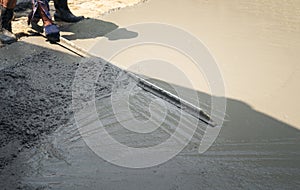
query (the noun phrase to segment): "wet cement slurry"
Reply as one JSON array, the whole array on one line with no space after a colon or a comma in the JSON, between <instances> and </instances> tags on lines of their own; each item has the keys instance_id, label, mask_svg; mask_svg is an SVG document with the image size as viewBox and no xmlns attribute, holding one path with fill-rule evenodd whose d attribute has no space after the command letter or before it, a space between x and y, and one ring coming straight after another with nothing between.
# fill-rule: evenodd
<instances>
[{"instance_id":1,"label":"wet cement slurry","mask_svg":"<svg viewBox=\"0 0 300 190\"><path fill-rule=\"evenodd\" d=\"M5 189L140 189L293 189L299 188L300 158L299 147L300 141L299 130L295 129L295 125L288 124L275 117L270 116L271 108L264 112L257 111L241 98L227 98L227 116L220 134L213 146L204 154L198 154L197 149L203 133L200 125L192 140L181 153L166 163L146 169L131 169L115 166L97 156L85 143L77 128L74 118L74 111L72 107L72 82L81 59L58 46L51 46L38 37L31 37L1 49L0 91L1 95L1 168L0 176L1 186ZM169 134L159 129L148 135L135 135L124 129L115 119L115 115L109 107L111 100L107 99L112 92L112 87L116 87L118 93L134 82L126 78L115 80L119 71L106 66L96 85L96 104L98 116L106 124L107 130L113 137L124 144L134 147L152 146L168 138ZM163 0L160 4L155 1L151 1L143 5L118 12L108 16L106 22L109 27L103 27L98 30L110 31L117 27L126 27L120 22L131 21L137 17L119 17L129 12L140 11L145 12L146 7L155 5L159 7L169 3ZM135 89L133 94L135 98L131 109L136 119L143 120L149 116L149 104L154 97L148 93ZM179 110L165 102L169 117L165 120L165 126L171 133L178 122ZM201 102L209 102L211 96L203 90L199 89L198 93ZM92 45L89 39L83 37L72 41L85 47ZM202 13L209 16L209 11L213 11L215 7L207 2L206 8L211 8ZM243 94L232 90L238 86L233 86L229 93L233 97ZM277 39L277 51L281 52L283 40ZM286 41L296 50L299 45L297 41ZM191 89L178 85L186 94L192 93ZM290 25L291 35L284 38L291 38L297 27ZM226 12L226 8L219 4L218 14ZM255 4L243 4L244 8L249 6L257 10ZM103 23L104 21L94 19L86 22ZM295 79L299 75L292 75L290 86ZM190 10L197 10L197 6L189 6ZM90 33L89 38L95 38L96 34ZM174 1L173 6L177 4L182 5L180 1ZM288 46L289 55L295 56ZM213 51L218 53L218 48L214 46ZM120 21L113 21L115 15ZM270 43L275 37L269 36ZM224 75L225 80L232 80L227 78L228 74ZM245 40L244 32L240 37ZM160 115L156 114L155 118L160 119ZM209 42L209 36L203 34ZM293 59L289 66L293 68ZM276 34L282 37L280 31ZM296 120L290 119L291 124ZM152 14L152 19L157 15ZM71 27L76 29L76 24ZM181 22L187 20L182 18ZM231 69L235 67L228 65ZM161 80L157 82L163 84ZM297 106L292 107L297 110Z\"/></svg>"},{"instance_id":2,"label":"wet cement slurry","mask_svg":"<svg viewBox=\"0 0 300 190\"><path fill-rule=\"evenodd\" d=\"M109 23L113 23L121 28L129 27L141 23L160 23L175 26L188 32L206 45L215 59L221 71L226 88L226 96L235 99L245 102L255 109L291 125L296 128L300 128L300 120L298 116L300 106L298 101L300 94L298 83L300 79L299 66L300 28L299 1L295 0L284 3L277 1L269 0L261 2L251 0L226 2L221 0L213 1L184 1L180 0L168 1L151 0L135 7L126 8L112 14L107 15L100 18ZM129 68L138 73L180 85L182 85L172 73L158 76L156 69L149 66L145 69L138 67L131 67L136 62L150 57L165 60L178 67L184 63L186 67L179 67L192 79L199 82L193 86L199 91L210 93L210 90L201 72L195 73L190 70L192 64L186 59L180 57L180 53L171 52L169 48L145 46L130 48L114 57L111 61L122 67ZM73 41L87 50L95 45L95 39L89 40L93 43L83 43L83 40L78 39ZM117 41L106 37L100 42L109 45ZM123 32L124 37L129 32Z\"/></svg>"},{"instance_id":3,"label":"wet cement slurry","mask_svg":"<svg viewBox=\"0 0 300 190\"><path fill-rule=\"evenodd\" d=\"M85 143L77 128L74 118L71 100L72 96L71 86L78 66L78 57L39 46L20 42L13 45L16 49L25 47L32 54L17 61L11 66L1 70L2 107L1 116L2 143L1 152L4 165L1 170L1 184L8 189L103 189L200 189L228 189L232 188L261 189L293 189L298 187L299 167L299 131L275 119L254 110L242 102L231 99L228 100L228 109L227 113L230 117L215 144L204 154L199 155L197 149L203 133L200 126L188 146L176 157L161 165L145 169L131 169L115 166L97 156ZM122 107L116 112L111 111L110 96L113 86L121 95L117 96L122 100L123 92L133 81L127 78L118 78L119 71L110 67L105 67L96 86L96 101L98 116L105 125L109 134L120 142L132 147L140 147L156 145L169 138L169 134L160 128L152 133L138 135L127 130L116 121L115 114L122 114ZM145 120L149 115L148 105L154 97L146 92L135 89L132 95L134 99L132 111L136 119ZM169 116L162 127L169 128L170 133L176 127L180 114L177 108L170 105L167 108ZM210 99L209 95L200 92L201 100ZM159 112L154 118L161 119Z\"/></svg>"}]
</instances>

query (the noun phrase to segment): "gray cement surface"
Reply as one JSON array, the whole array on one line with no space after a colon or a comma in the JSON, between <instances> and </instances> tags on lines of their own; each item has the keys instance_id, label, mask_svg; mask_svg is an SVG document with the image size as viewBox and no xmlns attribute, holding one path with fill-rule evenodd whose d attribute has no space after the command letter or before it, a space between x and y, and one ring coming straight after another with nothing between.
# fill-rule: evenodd
<instances>
[{"instance_id":1,"label":"gray cement surface","mask_svg":"<svg viewBox=\"0 0 300 190\"><path fill-rule=\"evenodd\" d=\"M1 189L299 189L300 167L300 133L298 129L269 115L256 110L244 102L233 98L227 98L227 118L219 136L211 148L203 154L198 154L197 149L202 136L201 126L197 129L196 134L183 151L168 162L154 167L143 169L130 169L116 166L102 159L88 147L79 132L74 117L74 111L72 107L72 87L75 74L82 59L59 46L48 44L42 37L27 37L18 42L0 49L0 132L0 183ZM157 130L150 136L135 136L122 128L115 119L107 99L113 92L111 87L117 84L117 90L124 92L125 87L133 83L130 79L116 80L120 71L106 66L97 82L96 89L96 103L99 118L107 124L107 128L111 135L123 143L133 147L148 146L161 142L169 136L162 131ZM135 117L144 120L148 113L149 100L154 98L151 94L135 89L137 93L133 110ZM93 19L83 22L97 29L93 23L103 24L108 27L101 28L104 34L121 26L111 21L104 21L97 19ZM179 110L175 107L167 105L170 116L166 121L166 126L171 128L176 125L176 120ZM88 45L90 40L96 36L92 33L86 36L76 30L74 40L80 38L76 42ZM209 94L198 91L200 101L207 102L211 98ZM191 93L191 89L178 86L187 94ZM78 24L74 24L72 29L77 28ZM124 38L128 37L128 31L126 32Z\"/></svg>"}]
</instances>

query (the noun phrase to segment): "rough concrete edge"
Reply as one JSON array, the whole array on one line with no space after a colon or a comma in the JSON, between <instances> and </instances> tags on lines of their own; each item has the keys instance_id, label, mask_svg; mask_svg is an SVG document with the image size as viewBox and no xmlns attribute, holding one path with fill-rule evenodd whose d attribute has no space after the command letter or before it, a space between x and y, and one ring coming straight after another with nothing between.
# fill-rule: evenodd
<instances>
[{"instance_id":1,"label":"rough concrete edge","mask_svg":"<svg viewBox=\"0 0 300 190\"><path fill-rule=\"evenodd\" d=\"M105 12L101 15L105 16L116 11L126 8L140 5L141 4L145 3L151 0L140 0L139 2L134 4L123 7L119 7L111 9L106 12Z\"/></svg>"}]
</instances>

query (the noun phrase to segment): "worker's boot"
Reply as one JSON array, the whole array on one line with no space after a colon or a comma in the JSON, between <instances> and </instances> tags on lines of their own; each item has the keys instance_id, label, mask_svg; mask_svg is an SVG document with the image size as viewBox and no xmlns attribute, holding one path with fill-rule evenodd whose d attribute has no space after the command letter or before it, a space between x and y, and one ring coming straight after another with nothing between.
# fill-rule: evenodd
<instances>
[{"instance_id":1,"label":"worker's boot","mask_svg":"<svg viewBox=\"0 0 300 190\"><path fill-rule=\"evenodd\" d=\"M80 21L84 19L84 17L82 16L75 16L70 10L68 6L67 0L54 0L54 5L56 10L54 16L55 21L61 21L70 22L72 23Z\"/></svg>"},{"instance_id":2,"label":"worker's boot","mask_svg":"<svg viewBox=\"0 0 300 190\"><path fill-rule=\"evenodd\" d=\"M38 32L42 33L45 29L45 33L47 40L51 43L55 43L60 41L60 31L58 27L54 24L49 11L49 0L43 0L45 1L38 0L34 0L32 1L33 5L33 11L29 14L28 19L28 24L31 24L32 28ZM38 23L41 18L43 22L43 27L39 25L38 24Z\"/></svg>"},{"instance_id":3,"label":"worker's boot","mask_svg":"<svg viewBox=\"0 0 300 190\"><path fill-rule=\"evenodd\" d=\"M17 40L16 36L12 33L12 27L11 22L13 18L13 9L9 9L5 8L4 7L0 5L1 9L0 28L0 40L2 44L10 44L17 41Z\"/></svg>"},{"instance_id":4,"label":"worker's boot","mask_svg":"<svg viewBox=\"0 0 300 190\"><path fill-rule=\"evenodd\" d=\"M38 3L38 7L37 10L43 22L44 27L46 36L48 40L51 43L55 43L60 41L60 33L59 29L53 22L50 15L49 10L49 6L46 1L46 4Z\"/></svg>"}]
</instances>

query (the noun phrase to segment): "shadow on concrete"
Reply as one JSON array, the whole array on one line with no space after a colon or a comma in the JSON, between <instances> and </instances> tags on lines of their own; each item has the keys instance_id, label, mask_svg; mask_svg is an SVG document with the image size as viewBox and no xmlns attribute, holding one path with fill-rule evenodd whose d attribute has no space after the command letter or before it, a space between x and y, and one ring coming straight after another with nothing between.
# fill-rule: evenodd
<instances>
[{"instance_id":1,"label":"shadow on concrete","mask_svg":"<svg viewBox=\"0 0 300 190\"><path fill-rule=\"evenodd\" d=\"M244 102L233 99L227 99L227 119L215 144L204 155L180 160L180 156L161 166L154 167L155 173L152 172L153 168L138 170L131 170L110 165L98 158L92 166L98 169L102 172L88 173L90 169L78 167L91 166L91 163L81 164L75 164L77 173L67 173L57 177L53 172L50 181L39 178L47 187L54 184L65 185L63 176L67 179L73 179L67 183L75 188L83 184L87 187L92 184L100 183L105 187L130 187L138 181L141 186L136 189L145 188L143 184L149 184L149 188L155 186L169 190L175 182L182 189L198 189L208 184L212 189L231 188L246 188L267 187L271 189L289 187L293 190L297 185L297 174L300 170L299 150L300 138L300 131L289 125L265 114L257 111ZM3 187L20 184L16 180L26 175L27 170L14 161L23 149L35 150L39 140L54 132L58 127L73 119L73 115L71 107L72 101L72 83L77 67L78 57L42 47L22 42L18 42L0 49L0 63L7 62L0 71L0 143L0 182ZM87 21L89 26L94 22L104 26L97 31L98 35L104 35L110 31L116 29L116 25L102 21ZM210 95L202 92L198 92L200 102L209 101ZM90 159L83 158L71 158L74 162L79 159L83 162ZM61 171L70 171L74 165L69 165ZM188 93L193 90L178 86ZM99 180L95 174L105 176ZM77 37L88 35L80 32ZM210 161L199 162L208 157ZM55 179L57 183L52 183L51 179ZM92 31L89 37L95 36ZM15 51L19 53L16 58ZM63 167L59 164L53 166ZM123 180L113 181L119 178ZM11 58L12 62L7 63ZM109 175L114 175L110 179ZM56 146L64 146L60 144Z\"/></svg>"},{"instance_id":2,"label":"shadow on concrete","mask_svg":"<svg viewBox=\"0 0 300 190\"><path fill-rule=\"evenodd\" d=\"M294 138L300 140L300 130L297 129L283 122L258 111L254 110L251 106L244 102L230 98L227 98L226 114L224 123L224 127L221 129L220 137L229 140L234 140L243 142L260 140L265 141L270 140ZM173 84L167 84L166 82L156 79L151 79L151 76L142 76L140 77L146 78L150 78L151 82L171 92L174 91L172 88L179 89L183 96L188 96L183 98L187 100L189 99L188 94L194 94L195 90ZM211 101L212 96L206 93L197 91L198 96L201 109L205 110L208 114L210 111L210 106L208 105ZM193 102L193 99L188 101ZM201 107L201 104L205 106Z\"/></svg>"},{"instance_id":3,"label":"shadow on concrete","mask_svg":"<svg viewBox=\"0 0 300 190\"><path fill-rule=\"evenodd\" d=\"M106 37L110 40L128 39L137 37L138 35L139 34L133 31L129 31L125 28L119 28L118 25L114 24L114 23L96 19L90 18L88 18L80 22L72 24L64 23L60 28L62 32L70 32L73 34L64 34L61 36L69 40L84 39L91 39L99 37ZM115 31L112 33L110 32Z\"/></svg>"}]
</instances>

